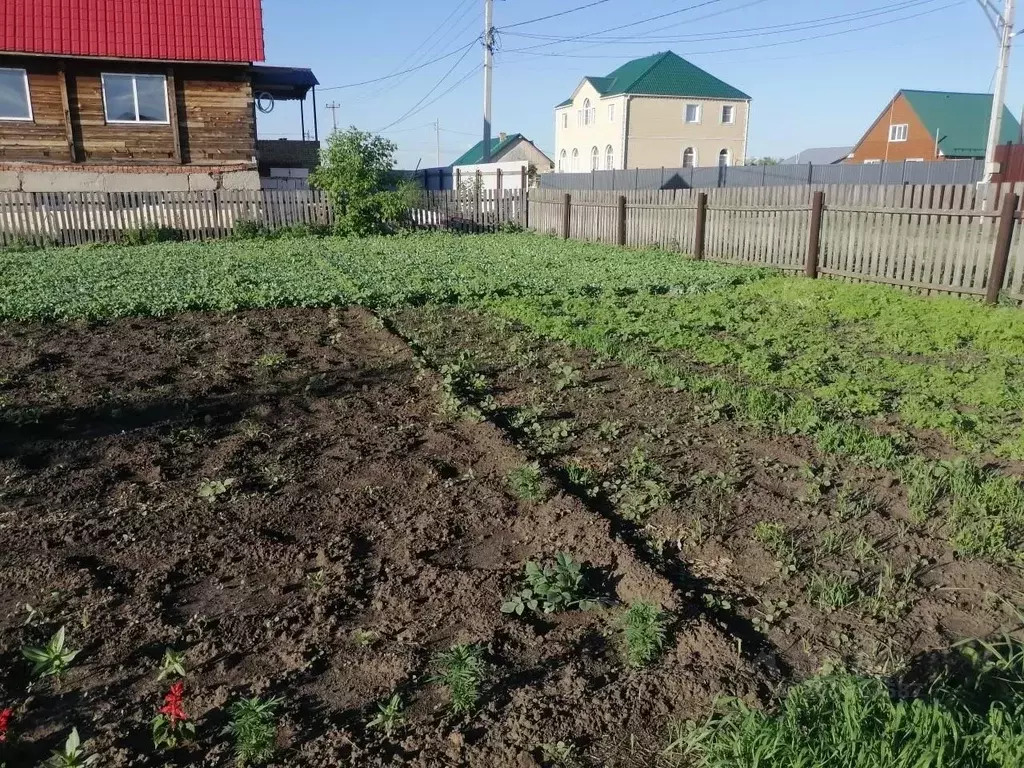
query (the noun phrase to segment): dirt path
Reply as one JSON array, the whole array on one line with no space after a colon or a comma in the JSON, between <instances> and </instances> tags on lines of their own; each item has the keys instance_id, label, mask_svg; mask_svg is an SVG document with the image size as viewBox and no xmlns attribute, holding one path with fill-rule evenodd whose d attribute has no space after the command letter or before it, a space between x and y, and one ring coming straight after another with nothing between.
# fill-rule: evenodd
<instances>
[{"instance_id":1,"label":"dirt path","mask_svg":"<svg viewBox=\"0 0 1024 768\"><path fill-rule=\"evenodd\" d=\"M718 693L752 697L759 688L753 668L726 634L700 614L670 582L642 563L604 520L571 496L559 494L542 503L525 503L510 495L505 476L527 459L491 425L442 417L437 375L418 370L410 350L362 310L288 310L127 320L99 325L0 325L0 536L0 707L15 706L8 765L35 764L62 742L73 725L107 766L222 765L227 761L224 706L242 694L284 697L277 766L539 766L544 742L570 741L594 765L647 765L670 719L701 716ZM670 649L650 671L626 671L614 621L619 609L567 614L541 623L501 615L500 603L517 585L524 561L561 550L587 562L592 585L614 602L651 599L674 612ZM166 686L155 679L165 648L186 651L188 708L199 726L196 744L169 756L153 753L148 726ZM491 671L477 713L467 718L450 717L444 691L430 680L432 656L458 642L483 644ZM20 647L43 644L62 624L79 657L61 685L42 684L26 695L29 677ZM397 691L406 700L408 723L390 739L365 727L379 703Z\"/></svg>"}]
</instances>

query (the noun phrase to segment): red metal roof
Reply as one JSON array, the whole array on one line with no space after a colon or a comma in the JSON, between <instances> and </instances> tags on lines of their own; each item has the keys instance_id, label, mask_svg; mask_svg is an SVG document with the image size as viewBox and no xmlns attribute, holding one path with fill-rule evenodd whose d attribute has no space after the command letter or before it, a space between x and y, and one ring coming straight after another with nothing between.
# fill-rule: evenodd
<instances>
[{"instance_id":1,"label":"red metal roof","mask_svg":"<svg viewBox=\"0 0 1024 768\"><path fill-rule=\"evenodd\" d=\"M250 62L264 60L261 0L0 0L0 51L41 54L183 61Z\"/></svg>"}]
</instances>

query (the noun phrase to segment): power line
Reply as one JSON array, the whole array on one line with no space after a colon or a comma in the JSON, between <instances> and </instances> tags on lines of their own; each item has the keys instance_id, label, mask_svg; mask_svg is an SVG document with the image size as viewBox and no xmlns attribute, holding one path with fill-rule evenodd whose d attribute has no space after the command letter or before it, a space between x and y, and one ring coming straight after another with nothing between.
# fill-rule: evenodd
<instances>
[{"instance_id":1,"label":"power line","mask_svg":"<svg viewBox=\"0 0 1024 768\"><path fill-rule=\"evenodd\" d=\"M480 39L479 36L463 47L454 50L439 57L423 63L414 67L377 78L360 82L328 87L318 89L322 91L328 91L352 88L385 81L401 75L420 70L430 65L446 59L469 50Z\"/></svg>"},{"instance_id":2,"label":"power line","mask_svg":"<svg viewBox=\"0 0 1024 768\"><path fill-rule=\"evenodd\" d=\"M956 0L954 2L931 9L895 19L891 19L862 26L833 32L794 39L754 45L703 51L693 51L688 53L689 57L717 53L735 52L767 48L823 39L898 23L928 15L963 4L964 0ZM589 55L555 52L535 52L528 48L521 49L508 49L508 53L521 53L525 55L551 57L578 58L620 58L625 54Z\"/></svg>"},{"instance_id":3,"label":"power line","mask_svg":"<svg viewBox=\"0 0 1024 768\"><path fill-rule=\"evenodd\" d=\"M384 128L375 131L375 133L380 133L402 122L413 114L433 92L437 90L462 62L470 52L471 48L467 47L461 56L455 63L440 79L432 88L425 93L423 97L404 114L399 118Z\"/></svg>"},{"instance_id":4,"label":"power line","mask_svg":"<svg viewBox=\"0 0 1024 768\"><path fill-rule=\"evenodd\" d=\"M462 0L442 22L432 31L425 37L423 41L404 58L397 66L399 68L411 60L416 63L415 55L420 52L420 57L429 53L432 47L436 48L440 41L435 39L435 35L447 25L460 11L469 6L475 0ZM428 43L434 44L428 47ZM426 50L423 50L426 45Z\"/></svg>"},{"instance_id":5,"label":"power line","mask_svg":"<svg viewBox=\"0 0 1024 768\"><path fill-rule=\"evenodd\" d=\"M509 29L532 24L563 16L609 2L611 0L595 0L595 1L560 12L515 23L505 26L504 29Z\"/></svg>"},{"instance_id":6,"label":"power line","mask_svg":"<svg viewBox=\"0 0 1024 768\"><path fill-rule=\"evenodd\" d=\"M939 0L905 0L904 2L848 13L789 23L710 32L704 32L674 37L604 37L594 40L601 43L675 42L700 41L707 38L722 39L734 39L774 34L783 34L821 27L850 23L867 18L894 13L911 8L936 2ZM509 33L514 37L553 40L558 41L564 39L556 36L540 35L533 35L526 33Z\"/></svg>"},{"instance_id":7,"label":"power line","mask_svg":"<svg viewBox=\"0 0 1024 768\"><path fill-rule=\"evenodd\" d=\"M463 77L447 89L428 102L424 104L417 110L391 124L394 125L415 114L421 112L447 95L482 69L482 65L478 65L471 70ZM374 133L380 133L388 128L375 130Z\"/></svg>"}]
</instances>

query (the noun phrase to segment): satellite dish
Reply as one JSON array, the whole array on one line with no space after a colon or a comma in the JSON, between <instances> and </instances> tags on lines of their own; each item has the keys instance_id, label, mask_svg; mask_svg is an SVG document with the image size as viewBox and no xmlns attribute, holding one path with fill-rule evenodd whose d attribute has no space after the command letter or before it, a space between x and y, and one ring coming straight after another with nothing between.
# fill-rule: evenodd
<instances>
[{"instance_id":1,"label":"satellite dish","mask_svg":"<svg viewBox=\"0 0 1024 768\"><path fill-rule=\"evenodd\" d=\"M261 113L268 114L274 111L275 104L275 100L272 94L264 91L256 94L256 107Z\"/></svg>"}]
</instances>

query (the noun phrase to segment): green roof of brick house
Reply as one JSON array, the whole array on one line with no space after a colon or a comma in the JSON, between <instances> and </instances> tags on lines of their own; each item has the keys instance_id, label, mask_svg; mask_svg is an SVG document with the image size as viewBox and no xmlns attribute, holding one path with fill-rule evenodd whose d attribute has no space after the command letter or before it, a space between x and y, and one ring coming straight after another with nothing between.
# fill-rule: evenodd
<instances>
[{"instance_id":1,"label":"green roof of brick house","mask_svg":"<svg viewBox=\"0 0 1024 768\"><path fill-rule=\"evenodd\" d=\"M939 150L947 157L984 157L987 140L993 98L991 94L901 90L902 94L931 135L939 135ZM1015 116L1004 106L1000 143L1015 142L1019 140L1020 124Z\"/></svg>"},{"instance_id":2,"label":"green roof of brick house","mask_svg":"<svg viewBox=\"0 0 1024 768\"><path fill-rule=\"evenodd\" d=\"M604 77L585 77L602 96L627 95L637 95L746 100L751 99L748 95L693 64L671 51L666 51L625 63ZM571 98L556 106L563 107L572 104Z\"/></svg>"},{"instance_id":3,"label":"green roof of brick house","mask_svg":"<svg viewBox=\"0 0 1024 768\"><path fill-rule=\"evenodd\" d=\"M454 166L475 165L483 163L483 149L484 143L482 139L450 165ZM492 158L514 142L525 137L519 133L505 135L504 139L500 136L491 138L491 151L490 155Z\"/></svg>"}]
</instances>

